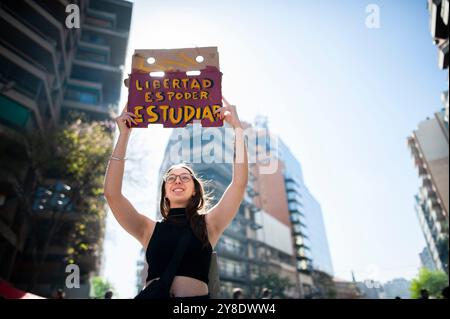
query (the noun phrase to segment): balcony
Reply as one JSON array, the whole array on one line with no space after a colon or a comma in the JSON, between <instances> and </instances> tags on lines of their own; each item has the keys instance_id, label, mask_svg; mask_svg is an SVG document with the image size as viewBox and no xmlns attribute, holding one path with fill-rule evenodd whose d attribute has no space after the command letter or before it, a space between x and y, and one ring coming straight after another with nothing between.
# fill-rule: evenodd
<instances>
[{"instance_id":1,"label":"balcony","mask_svg":"<svg viewBox=\"0 0 450 319\"><path fill-rule=\"evenodd\" d=\"M449 66L448 56L449 50L449 40L447 39L438 45L438 64L441 69L447 69Z\"/></svg>"},{"instance_id":2,"label":"balcony","mask_svg":"<svg viewBox=\"0 0 450 319\"><path fill-rule=\"evenodd\" d=\"M425 187L421 186L419 190L420 194L420 197L425 200L428 199L436 200L437 199L437 195L435 191L434 191L432 186L430 187Z\"/></svg>"},{"instance_id":3,"label":"balcony","mask_svg":"<svg viewBox=\"0 0 450 319\"><path fill-rule=\"evenodd\" d=\"M103 105L96 105L88 104L80 102L68 100L64 100L62 104L62 107L68 111L73 110L77 110L85 112L87 112L88 115L92 116L97 120L102 120L111 119L111 110L109 106Z\"/></svg>"},{"instance_id":4,"label":"balcony","mask_svg":"<svg viewBox=\"0 0 450 319\"><path fill-rule=\"evenodd\" d=\"M308 231L305 225L299 222L294 224L292 229L293 231L294 236L297 236L308 237Z\"/></svg>"},{"instance_id":5,"label":"balcony","mask_svg":"<svg viewBox=\"0 0 450 319\"><path fill-rule=\"evenodd\" d=\"M421 153L419 156L415 156L414 161L416 167L420 167L424 166L425 163L421 155Z\"/></svg>"},{"instance_id":6,"label":"balcony","mask_svg":"<svg viewBox=\"0 0 450 319\"><path fill-rule=\"evenodd\" d=\"M2 106L0 110L0 119L6 122L16 128L23 128L27 127L29 122L32 115L32 111L18 103L0 94L0 105Z\"/></svg>"},{"instance_id":7,"label":"balcony","mask_svg":"<svg viewBox=\"0 0 450 319\"><path fill-rule=\"evenodd\" d=\"M65 91L64 100L62 104L64 108L75 109L79 110L84 111L108 118L110 117L111 109L109 106L102 103L102 84L93 82L70 79L68 83L67 87Z\"/></svg>"},{"instance_id":8,"label":"balcony","mask_svg":"<svg viewBox=\"0 0 450 319\"><path fill-rule=\"evenodd\" d=\"M120 68L100 63L89 61L80 60L75 58L73 62L73 66L71 76L72 79L82 81L102 83L103 90L102 94L105 103L116 103L119 98L122 84L122 71Z\"/></svg>"},{"instance_id":9,"label":"balcony","mask_svg":"<svg viewBox=\"0 0 450 319\"><path fill-rule=\"evenodd\" d=\"M438 234L438 240L442 240L448 237L449 229L449 224L448 220L445 220L440 223L439 222L436 226Z\"/></svg>"},{"instance_id":10,"label":"balcony","mask_svg":"<svg viewBox=\"0 0 450 319\"><path fill-rule=\"evenodd\" d=\"M85 13L86 15L84 21L85 24L110 29L115 29L116 27L116 15L112 13L109 13L104 11L96 10L88 7Z\"/></svg>"},{"instance_id":11,"label":"balcony","mask_svg":"<svg viewBox=\"0 0 450 319\"><path fill-rule=\"evenodd\" d=\"M133 5L130 1L105 0L97 0L95 1L90 1L89 6L90 10L94 10L103 12L107 13L116 17L116 22L115 27L118 29L128 30L130 28L132 11Z\"/></svg>"},{"instance_id":12,"label":"balcony","mask_svg":"<svg viewBox=\"0 0 450 319\"><path fill-rule=\"evenodd\" d=\"M312 256L309 247L303 246L298 246L295 252L296 254L296 258L299 260L303 259L312 260Z\"/></svg>"},{"instance_id":13,"label":"balcony","mask_svg":"<svg viewBox=\"0 0 450 319\"><path fill-rule=\"evenodd\" d=\"M435 222L437 224L441 224L439 223L445 222L446 219L444 213L443 215L443 211L440 206L439 208L437 208L430 210L430 214L432 218Z\"/></svg>"},{"instance_id":14,"label":"balcony","mask_svg":"<svg viewBox=\"0 0 450 319\"><path fill-rule=\"evenodd\" d=\"M294 178L290 176L285 176L285 183L288 188L290 187L288 186L296 187L300 187L300 186L295 178Z\"/></svg>"},{"instance_id":15,"label":"balcony","mask_svg":"<svg viewBox=\"0 0 450 319\"><path fill-rule=\"evenodd\" d=\"M432 187L432 183L431 179L427 176L426 178L425 176L422 180L422 187Z\"/></svg>"},{"instance_id":16,"label":"balcony","mask_svg":"<svg viewBox=\"0 0 450 319\"><path fill-rule=\"evenodd\" d=\"M28 5L27 16L27 20L31 22L37 28L39 28L40 32L45 35L46 39L50 39L51 43L55 44L60 51L64 51L65 26L61 22L56 19L43 7L41 5L42 2L38 3L34 1L29 0L22 1Z\"/></svg>"},{"instance_id":17,"label":"balcony","mask_svg":"<svg viewBox=\"0 0 450 319\"><path fill-rule=\"evenodd\" d=\"M294 234L294 243L295 247L308 247L312 246L310 244L309 238L300 234Z\"/></svg>"},{"instance_id":18,"label":"balcony","mask_svg":"<svg viewBox=\"0 0 450 319\"><path fill-rule=\"evenodd\" d=\"M411 151L415 153L417 150L416 142L415 141L414 134L413 134L407 138L407 143L411 150Z\"/></svg>"},{"instance_id":19,"label":"balcony","mask_svg":"<svg viewBox=\"0 0 450 319\"><path fill-rule=\"evenodd\" d=\"M245 233L245 228L240 229L229 227L225 229L224 234L241 241L243 242L247 242L248 240Z\"/></svg>"},{"instance_id":20,"label":"balcony","mask_svg":"<svg viewBox=\"0 0 450 319\"><path fill-rule=\"evenodd\" d=\"M442 39L448 38L448 26L445 25L444 21L441 16L442 6L442 1L432 0L428 0L428 8L430 16L430 28L431 34L433 38Z\"/></svg>"},{"instance_id":21,"label":"balcony","mask_svg":"<svg viewBox=\"0 0 450 319\"><path fill-rule=\"evenodd\" d=\"M223 244L219 244L216 248L217 251L219 256L221 257L242 261L247 261L248 259L247 253L243 248L237 249L233 247L229 247L229 246Z\"/></svg>"},{"instance_id":22,"label":"balcony","mask_svg":"<svg viewBox=\"0 0 450 319\"><path fill-rule=\"evenodd\" d=\"M303 216L304 216L303 211L303 205L301 203L295 202L289 202L288 204L288 208L291 213L297 213Z\"/></svg>"},{"instance_id":23,"label":"balcony","mask_svg":"<svg viewBox=\"0 0 450 319\"><path fill-rule=\"evenodd\" d=\"M441 210L441 206L436 197L430 197L426 199L425 204L427 208L428 211L430 212L434 210Z\"/></svg>"},{"instance_id":24,"label":"balcony","mask_svg":"<svg viewBox=\"0 0 450 319\"><path fill-rule=\"evenodd\" d=\"M304 219L304 215L302 213L298 212L291 212L290 217L291 222L294 224L298 224L304 226L302 227L306 227L304 223L301 221Z\"/></svg>"},{"instance_id":25,"label":"balcony","mask_svg":"<svg viewBox=\"0 0 450 319\"><path fill-rule=\"evenodd\" d=\"M302 273L307 273L311 272L313 268L310 260L306 259L299 259L301 260L297 260L297 270Z\"/></svg>"},{"instance_id":26,"label":"balcony","mask_svg":"<svg viewBox=\"0 0 450 319\"><path fill-rule=\"evenodd\" d=\"M68 57L65 43L70 41L66 39L68 31L65 27L63 22L61 22L50 14L43 6L44 1L39 1L27 0L21 1L7 0L8 6L9 7L16 12L20 12L20 14L23 18L43 35L43 37L56 46L58 67L61 80L61 82L68 72ZM60 8L63 8L62 3ZM64 13L63 18L66 17Z\"/></svg>"},{"instance_id":27,"label":"balcony","mask_svg":"<svg viewBox=\"0 0 450 319\"><path fill-rule=\"evenodd\" d=\"M44 67L46 72L52 74L53 79L59 83L60 79L58 69L60 58L60 56L56 49L57 43L52 39L43 33L39 28L28 22L28 20L23 17L24 13L18 10L17 8L13 9L3 4L0 4L0 15L2 19L0 23L1 27L0 33L3 39L8 39L8 42L19 51L24 53ZM13 3L22 3L20 0ZM50 82L50 86L54 85Z\"/></svg>"},{"instance_id":28,"label":"balcony","mask_svg":"<svg viewBox=\"0 0 450 319\"><path fill-rule=\"evenodd\" d=\"M297 202L299 205L304 206L300 203L302 202L302 195L300 193L296 192L289 191L291 192L287 192L287 197L289 202L294 201L292 202Z\"/></svg>"},{"instance_id":29,"label":"balcony","mask_svg":"<svg viewBox=\"0 0 450 319\"><path fill-rule=\"evenodd\" d=\"M86 43L97 45L107 46L110 50L111 53L110 60L111 65L116 66L120 66L124 64L125 54L126 56L127 39L117 40L113 37L109 36L105 34L99 34L87 26L84 26L81 30L81 40Z\"/></svg>"},{"instance_id":30,"label":"balcony","mask_svg":"<svg viewBox=\"0 0 450 319\"><path fill-rule=\"evenodd\" d=\"M16 93L22 96L21 103L30 108L35 108L36 113L38 109L35 105L39 106L39 114L47 119L53 118L55 121L55 113L53 107L53 98L51 88L52 78L40 64L24 54L15 47L2 39L0 42L0 78L2 83L10 82L14 82L13 88Z\"/></svg>"},{"instance_id":31,"label":"balcony","mask_svg":"<svg viewBox=\"0 0 450 319\"><path fill-rule=\"evenodd\" d=\"M219 275L221 280L234 281L243 283L247 281L247 276L245 273L237 271L229 271L222 269L219 266Z\"/></svg>"},{"instance_id":32,"label":"balcony","mask_svg":"<svg viewBox=\"0 0 450 319\"><path fill-rule=\"evenodd\" d=\"M77 50L75 57L77 59L83 61L93 62L108 65L110 61L110 48L107 46L89 43L84 41L80 40L78 45Z\"/></svg>"},{"instance_id":33,"label":"balcony","mask_svg":"<svg viewBox=\"0 0 450 319\"><path fill-rule=\"evenodd\" d=\"M418 168L418 172L419 176L423 178L428 176L428 173L425 167L423 166L419 166Z\"/></svg>"}]
</instances>

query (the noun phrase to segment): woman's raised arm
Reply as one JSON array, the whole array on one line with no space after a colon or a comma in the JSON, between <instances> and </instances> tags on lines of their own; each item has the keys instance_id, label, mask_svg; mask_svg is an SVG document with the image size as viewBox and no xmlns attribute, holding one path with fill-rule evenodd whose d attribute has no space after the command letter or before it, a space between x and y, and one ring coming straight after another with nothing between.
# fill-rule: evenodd
<instances>
[{"instance_id":1,"label":"woman's raised arm","mask_svg":"<svg viewBox=\"0 0 450 319\"><path fill-rule=\"evenodd\" d=\"M122 182L124 173L125 157L128 141L131 131L130 122L136 123L134 119L135 115L127 111L125 106L121 115L116 118L116 122L119 128L120 134L107 168L104 183L104 195L114 216L121 226L141 243L144 248L146 247L153 231L155 222L149 218L137 212L136 210L126 197L122 193Z\"/></svg>"},{"instance_id":2,"label":"woman's raised arm","mask_svg":"<svg viewBox=\"0 0 450 319\"><path fill-rule=\"evenodd\" d=\"M243 127L238 117L235 105L231 105L223 98L225 106L217 110L216 113L219 113L221 119L223 119L234 128L235 138L235 145L234 149L235 153L233 167L232 181L217 204L211 208L206 217L209 239L212 245L215 246L220 236L236 215L239 207L244 197L248 180L248 162L247 149L245 144Z\"/></svg>"}]
</instances>

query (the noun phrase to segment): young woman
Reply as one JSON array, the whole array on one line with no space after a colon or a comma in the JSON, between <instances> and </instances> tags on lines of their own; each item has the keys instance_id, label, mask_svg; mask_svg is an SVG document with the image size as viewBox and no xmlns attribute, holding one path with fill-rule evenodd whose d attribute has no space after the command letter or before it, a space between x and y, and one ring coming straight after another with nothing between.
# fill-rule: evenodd
<instances>
[{"instance_id":1,"label":"young woman","mask_svg":"<svg viewBox=\"0 0 450 319\"><path fill-rule=\"evenodd\" d=\"M224 106L216 111L218 117L232 126L235 132L235 152L232 181L217 204L206 211L206 200L201 180L197 178L194 171L184 164L173 165L166 173L163 178L161 190L160 209L164 220L157 222L137 212L131 203L121 192L125 157L128 140L131 132L130 124L135 122L135 115L125 110L116 119L120 134L107 169L104 185L104 194L113 214L121 226L139 241L146 250L146 256L149 267L147 281L147 286L154 280L158 279L167 267L176 247L177 240L181 236L183 227L190 227L193 234L192 238L181 261L169 291L171 298L209 299L208 282L208 276L212 250L216 245L221 235L234 218L245 193L248 179L248 167L247 150L245 145L242 126L237 114L235 106L231 105L224 99Z\"/></svg>"}]
</instances>

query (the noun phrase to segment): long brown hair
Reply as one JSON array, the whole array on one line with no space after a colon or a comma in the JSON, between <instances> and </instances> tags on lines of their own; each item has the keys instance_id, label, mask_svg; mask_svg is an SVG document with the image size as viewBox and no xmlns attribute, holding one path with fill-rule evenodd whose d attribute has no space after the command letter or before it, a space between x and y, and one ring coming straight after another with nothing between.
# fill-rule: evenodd
<instances>
[{"instance_id":1,"label":"long brown hair","mask_svg":"<svg viewBox=\"0 0 450 319\"><path fill-rule=\"evenodd\" d=\"M186 164L182 163L170 167L165 174L167 174L175 168L184 168L191 173L194 184L195 194L188 203L186 209L186 213L187 219L195 235L202 243L204 248L210 244L208 236L205 218L206 211L208 208L210 199L208 194L205 192L204 187L205 181L195 175L194 171ZM169 219L168 215L170 208L170 204L165 192L165 180L163 179L161 186L160 211L165 221Z\"/></svg>"}]
</instances>

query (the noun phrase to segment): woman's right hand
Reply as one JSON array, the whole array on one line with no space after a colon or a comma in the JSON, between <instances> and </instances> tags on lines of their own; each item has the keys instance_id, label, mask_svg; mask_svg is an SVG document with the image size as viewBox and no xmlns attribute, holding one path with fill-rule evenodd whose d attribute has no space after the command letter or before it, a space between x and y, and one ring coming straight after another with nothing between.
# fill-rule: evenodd
<instances>
[{"instance_id":1,"label":"woman's right hand","mask_svg":"<svg viewBox=\"0 0 450 319\"><path fill-rule=\"evenodd\" d=\"M115 120L119 128L120 134L130 134L132 128L131 127L131 122L132 122L137 125L137 123L134 118L138 117L137 116L136 114L129 112L127 112L127 105L126 105L119 116L115 118Z\"/></svg>"}]
</instances>

